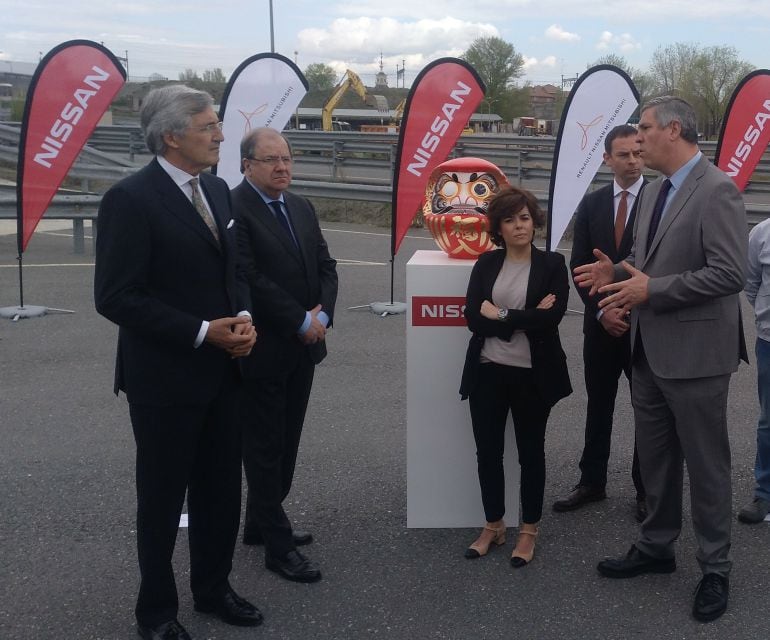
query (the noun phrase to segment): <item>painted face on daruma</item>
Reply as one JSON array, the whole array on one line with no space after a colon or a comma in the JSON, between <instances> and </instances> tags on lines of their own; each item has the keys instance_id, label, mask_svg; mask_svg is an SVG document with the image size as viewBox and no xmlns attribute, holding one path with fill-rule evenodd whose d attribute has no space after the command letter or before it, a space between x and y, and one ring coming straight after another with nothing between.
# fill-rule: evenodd
<instances>
[{"instance_id":1,"label":"painted face on daruma","mask_svg":"<svg viewBox=\"0 0 770 640\"><path fill-rule=\"evenodd\" d=\"M500 188L508 182L501 170L493 164L480 158L466 157L447 161L437 166L431 174L426 187L423 208L423 216L426 224L440 248L453 258L474 259L480 254L495 248L489 235L486 211L490 199Z\"/></svg>"}]
</instances>

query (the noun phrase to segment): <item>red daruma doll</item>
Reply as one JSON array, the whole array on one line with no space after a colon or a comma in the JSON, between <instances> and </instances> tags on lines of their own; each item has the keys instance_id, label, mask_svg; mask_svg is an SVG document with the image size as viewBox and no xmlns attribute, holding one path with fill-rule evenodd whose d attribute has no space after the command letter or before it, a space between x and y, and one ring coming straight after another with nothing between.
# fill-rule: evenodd
<instances>
[{"instance_id":1,"label":"red daruma doll","mask_svg":"<svg viewBox=\"0 0 770 640\"><path fill-rule=\"evenodd\" d=\"M486 213L488 202L497 191L508 182L501 170L495 165L483 159L474 157L464 157L450 160L438 165L431 174L426 188L423 206L423 216L426 224L440 248L452 258L463 259L475 259L482 253L495 248L489 234Z\"/></svg>"}]
</instances>

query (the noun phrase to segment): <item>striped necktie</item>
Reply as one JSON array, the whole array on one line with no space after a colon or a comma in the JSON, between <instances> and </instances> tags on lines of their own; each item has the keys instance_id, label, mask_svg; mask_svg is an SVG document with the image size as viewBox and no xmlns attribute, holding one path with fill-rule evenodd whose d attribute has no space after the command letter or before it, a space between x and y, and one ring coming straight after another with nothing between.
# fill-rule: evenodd
<instances>
[{"instance_id":1,"label":"striped necktie","mask_svg":"<svg viewBox=\"0 0 770 640\"><path fill-rule=\"evenodd\" d=\"M199 178L192 178L189 182L192 189L192 203L194 207L203 220L206 225L209 229L217 242L219 244L219 235L217 226L211 213L206 206L201 195L199 188Z\"/></svg>"}]
</instances>

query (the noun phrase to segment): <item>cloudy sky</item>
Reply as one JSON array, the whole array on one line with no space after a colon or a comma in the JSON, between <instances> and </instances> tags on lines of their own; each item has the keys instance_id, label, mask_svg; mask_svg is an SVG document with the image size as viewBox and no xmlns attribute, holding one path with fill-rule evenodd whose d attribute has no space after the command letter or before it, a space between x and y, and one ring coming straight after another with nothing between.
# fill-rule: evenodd
<instances>
[{"instance_id":1,"label":"cloudy sky","mask_svg":"<svg viewBox=\"0 0 770 640\"><path fill-rule=\"evenodd\" d=\"M526 81L559 83L562 75L574 77L600 56L610 53L622 55L636 68L646 68L656 47L680 42L737 47L740 57L759 67L770 67L770 52L766 45L770 32L770 2L762 0L443 0L273 0L275 51L295 60L302 70L315 61L331 65L341 75L347 67L357 71L367 85L373 85L381 54L390 85L395 87L395 68L405 60L408 84L426 63L442 56L459 56L478 36L498 36L513 44L526 60ZM78 37L101 42L119 56L127 55L130 77L146 77L156 73L175 80L183 69L221 68L227 76L248 56L270 50L269 0L163 0L113 0L107 3L96 0L0 0L0 71L8 68L12 62L35 62L57 44Z\"/></svg>"}]
</instances>

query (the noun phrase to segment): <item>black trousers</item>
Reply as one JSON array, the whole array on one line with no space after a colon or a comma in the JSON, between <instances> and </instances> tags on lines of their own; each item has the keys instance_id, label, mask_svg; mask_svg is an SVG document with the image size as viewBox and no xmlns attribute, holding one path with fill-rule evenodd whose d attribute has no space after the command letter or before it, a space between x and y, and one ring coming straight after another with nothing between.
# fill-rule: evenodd
<instances>
[{"instance_id":1,"label":"black trousers","mask_svg":"<svg viewBox=\"0 0 770 640\"><path fill-rule=\"evenodd\" d=\"M479 480L486 520L491 523L500 520L505 512L505 488L503 458L504 454L504 435L508 412L512 415L521 471L520 482L520 494L522 513L522 522L533 524L541 520L546 471L544 446L546 425L550 409L541 398L534 384L531 370L492 363L482 363L479 367L477 382L469 400L474 436L476 443Z\"/></svg>"},{"instance_id":2,"label":"black trousers","mask_svg":"<svg viewBox=\"0 0 770 640\"><path fill-rule=\"evenodd\" d=\"M614 410L620 376L624 373L630 384L631 376L631 356L629 334L616 338L601 330L585 334L583 347L584 371L587 400L584 449L580 461L581 476L580 484L591 487L604 488L606 484L608 463L610 452ZM638 499L642 499L646 496L642 482L637 451L635 443L633 452L632 469L632 478Z\"/></svg>"},{"instance_id":3,"label":"black trousers","mask_svg":"<svg viewBox=\"0 0 770 640\"><path fill-rule=\"evenodd\" d=\"M245 383L243 442L243 462L248 488L244 527L245 536L259 531L264 539L266 554L281 557L295 549L292 537L292 527L282 505L291 488L302 430L316 366L304 355L288 374L280 376L250 380Z\"/></svg>"},{"instance_id":4,"label":"black trousers","mask_svg":"<svg viewBox=\"0 0 770 640\"><path fill-rule=\"evenodd\" d=\"M202 602L216 598L226 590L239 523L241 492L239 405L240 383L233 371L228 375L215 399L207 405L169 406L129 405L136 445L137 535L138 554L141 582L135 612L137 620L144 625L154 626L177 617L178 599L172 564L172 558L184 502L187 494L191 590L196 601Z\"/></svg>"}]
</instances>

